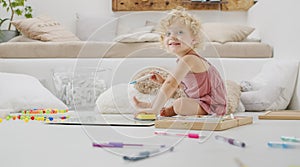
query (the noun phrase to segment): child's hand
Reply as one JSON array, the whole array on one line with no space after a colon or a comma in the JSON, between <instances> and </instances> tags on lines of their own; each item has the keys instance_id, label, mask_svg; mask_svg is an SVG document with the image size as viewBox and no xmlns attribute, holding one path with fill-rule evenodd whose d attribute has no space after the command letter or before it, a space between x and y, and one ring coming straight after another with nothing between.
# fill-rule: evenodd
<instances>
[{"instance_id":1,"label":"child's hand","mask_svg":"<svg viewBox=\"0 0 300 167\"><path fill-rule=\"evenodd\" d=\"M137 107L142 108L150 108L151 107L151 103L143 102L137 99L135 95L133 98L133 100L134 102Z\"/></svg>"},{"instance_id":2,"label":"child's hand","mask_svg":"<svg viewBox=\"0 0 300 167\"><path fill-rule=\"evenodd\" d=\"M150 72L150 74L154 74L150 77L151 80L157 83L162 84L164 83L165 79L158 73L154 71L152 72Z\"/></svg>"}]
</instances>

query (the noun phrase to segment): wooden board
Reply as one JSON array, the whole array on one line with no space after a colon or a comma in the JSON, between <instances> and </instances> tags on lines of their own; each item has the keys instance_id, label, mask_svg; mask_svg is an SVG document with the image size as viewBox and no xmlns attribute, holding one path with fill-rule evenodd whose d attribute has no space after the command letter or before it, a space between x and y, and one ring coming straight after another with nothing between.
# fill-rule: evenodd
<instances>
[{"instance_id":1,"label":"wooden board","mask_svg":"<svg viewBox=\"0 0 300 167\"><path fill-rule=\"evenodd\" d=\"M115 11L155 11L170 10L176 8L177 6L181 6L189 10L222 10L226 11L239 10L247 10L252 6L254 5L254 0L229 0L211 1L201 2L203 1L179 0L112 0L112 10Z\"/></svg>"},{"instance_id":2,"label":"wooden board","mask_svg":"<svg viewBox=\"0 0 300 167\"><path fill-rule=\"evenodd\" d=\"M208 119L199 119L179 118L168 118L160 119L155 121L155 127L157 128L172 129L180 129L201 130L208 130L219 131L228 129L244 125L251 124L253 123L253 119L254 118L250 117L238 116L240 117L236 117L233 119L214 120Z\"/></svg>"},{"instance_id":3,"label":"wooden board","mask_svg":"<svg viewBox=\"0 0 300 167\"><path fill-rule=\"evenodd\" d=\"M298 110L282 110L278 111L269 111L262 115L259 115L258 118L261 119L278 120L300 120L300 111Z\"/></svg>"},{"instance_id":4,"label":"wooden board","mask_svg":"<svg viewBox=\"0 0 300 167\"><path fill-rule=\"evenodd\" d=\"M243 10L247 11L247 10L255 4L254 0L226 0L227 2L226 4L222 5L222 10L225 11Z\"/></svg>"},{"instance_id":5,"label":"wooden board","mask_svg":"<svg viewBox=\"0 0 300 167\"><path fill-rule=\"evenodd\" d=\"M208 2L192 2L188 0L137 0L112 0L112 10L115 11L151 11L170 10L176 8L177 6L181 6L187 9L192 10L221 10L223 2L221 1L216 3Z\"/></svg>"}]
</instances>

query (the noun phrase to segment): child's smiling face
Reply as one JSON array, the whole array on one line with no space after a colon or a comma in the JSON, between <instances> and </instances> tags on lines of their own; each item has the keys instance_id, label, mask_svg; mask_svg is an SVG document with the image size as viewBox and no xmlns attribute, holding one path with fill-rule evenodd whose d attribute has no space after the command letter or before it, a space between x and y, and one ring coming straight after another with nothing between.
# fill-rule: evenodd
<instances>
[{"instance_id":1,"label":"child's smiling face","mask_svg":"<svg viewBox=\"0 0 300 167\"><path fill-rule=\"evenodd\" d=\"M194 38L190 29L185 25L179 22L175 22L169 27L164 35L164 44L166 49L170 52L175 54L179 56L183 56L184 55L193 48L192 45L193 47Z\"/></svg>"}]
</instances>

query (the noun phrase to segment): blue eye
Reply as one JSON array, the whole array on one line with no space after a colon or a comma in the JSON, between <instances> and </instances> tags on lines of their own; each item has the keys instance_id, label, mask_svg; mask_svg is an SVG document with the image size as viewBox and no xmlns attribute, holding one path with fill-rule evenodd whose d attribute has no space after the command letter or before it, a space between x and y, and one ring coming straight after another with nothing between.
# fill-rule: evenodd
<instances>
[{"instance_id":1,"label":"blue eye","mask_svg":"<svg viewBox=\"0 0 300 167\"><path fill-rule=\"evenodd\" d=\"M181 35L183 34L183 31L177 31L179 32L176 34Z\"/></svg>"},{"instance_id":2,"label":"blue eye","mask_svg":"<svg viewBox=\"0 0 300 167\"><path fill-rule=\"evenodd\" d=\"M170 32L166 32L165 35L166 36L168 37L172 35L171 34Z\"/></svg>"}]
</instances>

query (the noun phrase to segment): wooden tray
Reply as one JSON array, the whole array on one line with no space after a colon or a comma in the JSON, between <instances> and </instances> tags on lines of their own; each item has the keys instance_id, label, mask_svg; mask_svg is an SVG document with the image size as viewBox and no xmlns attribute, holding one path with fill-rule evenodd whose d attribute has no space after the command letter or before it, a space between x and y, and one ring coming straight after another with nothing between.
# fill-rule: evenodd
<instances>
[{"instance_id":1,"label":"wooden tray","mask_svg":"<svg viewBox=\"0 0 300 167\"><path fill-rule=\"evenodd\" d=\"M278 111L269 111L262 115L259 115L258 118L261 119L278 120L300 120L300 111L298 110L282 110Z\"/></svg>"},{"instance_id":2,"label":"wooden tray","mask_svg":"<svg viewBox=\"0 0 300 167\"><path fill-rule=\"evenodd\" d=\"M181 118L166 118L158 120L155 121L155 127L157 128L172 129L180 129L201 130L208 130L219 131L228 129L244 125L251 124L253 123L253 117L239 116L232 119L222 119L216 120L218 119L213 120L207 119L191 119L187 117Z\"/></svg>"}]
</instances>

